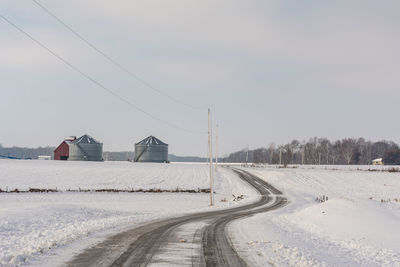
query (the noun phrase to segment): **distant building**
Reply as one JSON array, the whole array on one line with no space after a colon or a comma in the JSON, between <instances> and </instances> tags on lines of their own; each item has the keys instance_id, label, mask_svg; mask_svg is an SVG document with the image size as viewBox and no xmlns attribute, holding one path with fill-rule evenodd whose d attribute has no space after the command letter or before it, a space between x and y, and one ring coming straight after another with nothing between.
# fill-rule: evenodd
<instances>
[{"instance_id":1,"label":"distant building","mask_svg":"<svg viewBox=\"0 0 400 267\"><path fill-rule=\"evenodd\" d=\"M75 140L76 140L76 136L71 136L66 138L65 138L63 142L54 150L54 160L68 160L69 156L69 144Z\"/></svg>"},{"instance_id":2,"label":"distant building","mask_svg":"<svg viewBox=\"0 0 400 267\"><path fill-rule=\"evenodd\" d=\"M39 155L38 158L38 160L51 160L51 156L43 155Z\"/></svg>"},{"instance_id":3,"label":"distant building","mask_svg":"<svg viewBox=\"0 0 400 267\"><path fill-rule=\"evenodd\" d=\"M161 163L164 162L168 162L168 144L165 143L153 136L150 136L135 144L135 153L134 162L157 162Z\"/></svg>"},{"instance_id":4,"label":"distant building","mask_svg":"<svg viewBox=\"0 0 400 267\"><path fill-rule=\"evenodd\" d=\"M372 165L384 165L383 159L382 158L379 158L372 160Z\"/></svg>"},{"instance_id":5,"label":"distant building","mask_svg":"<svg viewBox=\"0 0 400 267\"><path fill-rule=\"evenodd\" d=\"M88 135L84 135L77 139L75 136L67 137L54 151L54 160L59 160L82 161L103 161L102 154L102 145L104 145Z\"/></svg>"},{"instance_id":6,"label":"distant building","mask_svg":"<svg viewBox=\"0 0 400 267\"><path fill-rule=\"evenodd\" d=\"M69 156L68 160L75 161L102 161L103 159L102 155L103 149L103 144L99 142L93 138L88 135L84 135L79 138L69 143Z\"/></svg>"}]
</instances>

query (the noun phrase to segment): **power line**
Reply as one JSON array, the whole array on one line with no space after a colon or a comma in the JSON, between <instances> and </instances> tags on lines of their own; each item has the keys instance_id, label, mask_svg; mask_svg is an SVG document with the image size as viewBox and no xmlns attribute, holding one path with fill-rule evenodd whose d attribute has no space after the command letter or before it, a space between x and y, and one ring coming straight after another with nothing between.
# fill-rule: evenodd
<instances>
[{"instance_id":1,"label":"power line","mask_svg":"<svg viewBox=\"0 0 400 267\"><path fill-rule=\"evenodd\" d=\"M147 82L137 75L132 72L114 59L101 50L92 43L90 42L80 34L73 29L56 15L43 5L36 0L31 0L44 11L55 19L72 33L78 38L98 53L102 55L106 59L118 68L127 74L147 87L163 96L168 98L174 102L185 106L194 109L207 109L203 107L198 107L187 103L175 98L164 92L156 88Z\"/></svg>"},{"instance_id":2,"label":"power line","mask_svg":"<svg viewBox=\"0 0 400 267\"><path fill-rule=\"evenodd\" d=\"M131 107L139 111L155 120L163 123L171 127L182 131L199 134L205 134L205 132L195 131L183 128L164 120L157 117L148 112L134 104L128 100L124 98L115 92L87 74L71 63L62 57L38 40L18 26L11 21L7 19L4 15L0 14L0 17L10 25L26 36L38 45L47 51L62 62L77 72L82 76L93 83L107 92L117 98Z\"/></svg>"}]
</instances>

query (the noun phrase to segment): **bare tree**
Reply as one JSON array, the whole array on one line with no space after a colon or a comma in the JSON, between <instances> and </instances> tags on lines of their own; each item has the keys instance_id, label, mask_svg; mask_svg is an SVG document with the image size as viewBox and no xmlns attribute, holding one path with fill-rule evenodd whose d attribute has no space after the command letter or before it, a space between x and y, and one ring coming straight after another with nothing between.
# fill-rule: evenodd
<instances>
[{"instance_id":1,"label":"bare tree","mask_svg":"<svg viewBox=\"0 0 400 267\"><path fill-rule=\"evenodd\" d=\"M325 164L329 164L329 155L331 150L331 146L332 146L329 140L325 138L321 138L320 140L319 138L319 147L320 157L323 157L322 161L327 163Z\"/></svg>"},{"instance_id":2,"label":"bare tree","mask_svg":"<svg viewBox=\"0 0 400 267\"><path fill-rule=\"evenodd\" d=\"M341 152L341 141L339 140L333 144L330 155L331 155L332 163L334 165L339 163L338 160L340 158Z\"/></svg>"},{"instance_id":3,"label":"bare tree","mask_svg":"<svg viewBox=\"0 0 400 267\"><path fill-rule=\"evenodd\" d=\"M275 143L270 143L267 150L268 150L269 160L269 164L272 164L275 151Z\"/></svg>"},{"instance_id":4,"label":"bare tree","mask_svg":"<svg viewBox=\"0 0 400 267\"><path fill-rule=\"evenodd\" d=\"M355 151L356 147L356 140L351 138L347 138L342 140L342 151L345 161L346 159L346 164L350 164L352 160L354 151Z\"/></svg>"},{"instance_id":5,"label":"bare tree","mask_svg":"<svg viewBox=\"0 0 400 267\"><path fill-rule=\"evenodd\" d=\"M268 154L264 148L258 148L260 149L255 149L253 152L253 162L256 163L266 163L267 161L267 156Z\"/></svg>"},{"instance_id":6,"label":"bare tree","mask_svg":"<svg viewBox=\"0 0 400 267\"><path fill-rule=\"evenodd\" d=\"M300 146L300 142L297 140L293 140L290 144L291 153L291 157L290 164L295 164L296 162L296 156L298 157L299 148Z\"/></svg>"}]
</instances>

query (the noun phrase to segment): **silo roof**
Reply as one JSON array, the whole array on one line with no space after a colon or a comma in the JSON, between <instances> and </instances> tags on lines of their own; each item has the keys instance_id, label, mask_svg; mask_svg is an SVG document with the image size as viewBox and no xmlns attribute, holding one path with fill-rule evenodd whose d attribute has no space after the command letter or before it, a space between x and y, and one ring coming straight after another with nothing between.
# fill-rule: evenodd
<instances>
[{"instance_id":1,"label":"silo roof","mask_svg":"<svg viewBox=\"0 0 400 267\"><path fill-rule=\"evenodd\" d=\"M161 145L165 146L168 145L157 138L153 136L150 136L146 138L136 144L137 145L146 145L151 146L149 145L154 146Z\"/></svg>"},{"instance_id":2,"label":"silo roof","mask_svg":"<svg viewBox=\"0 0 400 267\"><path fill-rule=\"evenodd\" d=\"M80 144L102 144L90 136L85 134L86 135L84 135L77 139L71 142L71 143Z\"/></svg>"}]
</instances>

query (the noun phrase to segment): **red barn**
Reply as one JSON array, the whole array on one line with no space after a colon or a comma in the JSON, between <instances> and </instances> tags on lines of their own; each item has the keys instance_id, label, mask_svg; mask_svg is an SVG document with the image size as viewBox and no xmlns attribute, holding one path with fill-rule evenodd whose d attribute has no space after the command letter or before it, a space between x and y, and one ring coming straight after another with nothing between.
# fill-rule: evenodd
<instances>
[{"instance_id":1,"label":"red barn","mask_svg":"<svg viewBox=\"0 0 400 267\"><path fill-rule=\"evenodd\" d=\"M75 140L77 138L74 136L70 136L72 137L65 138L65 139L54 151L54 160L68 160L69 156L69 144L70 142Z\"/></svg>"}]
</instances>

